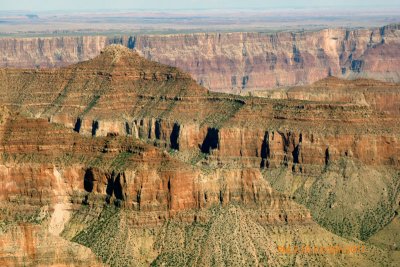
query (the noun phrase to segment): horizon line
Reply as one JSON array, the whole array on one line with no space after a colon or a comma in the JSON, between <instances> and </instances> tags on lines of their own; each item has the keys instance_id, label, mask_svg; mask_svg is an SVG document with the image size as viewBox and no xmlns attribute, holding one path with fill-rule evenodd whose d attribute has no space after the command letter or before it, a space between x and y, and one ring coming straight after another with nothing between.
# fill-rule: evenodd
<instances>
[{"instance_id":1,"label":"horizon line","mask_svg":"<svg viewBox=\"0 0 400 267\"><path fill-rule=\"evenodd\" d=\"M259 12L275 10L275 11L282 10L317 10L315 9L324 10L332 10L345 9L347 10L355 8L365 10L376 9L380 10L391 9L400 9L400 5L378 5L373 5L361 6L355 5L333 6L325 6L303 7L248 7L244 8L240 7L220 8L154 8L94 8L72 9L8 9L0 10L0 12L36 12L40 13L51 12L105 12L128 11L148 11L159 12L182 11L222 11L226 12L233 11L254 11Z\"/></svg>"}]
</instances>

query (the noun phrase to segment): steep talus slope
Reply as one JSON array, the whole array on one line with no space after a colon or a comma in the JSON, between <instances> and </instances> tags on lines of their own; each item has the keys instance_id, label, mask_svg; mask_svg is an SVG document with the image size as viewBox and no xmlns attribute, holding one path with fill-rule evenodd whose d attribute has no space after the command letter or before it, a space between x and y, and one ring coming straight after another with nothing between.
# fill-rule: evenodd
<instances>
[{"instance_id":1,"label":"steep talus slope","mask_svg":"<svg viewBox=\"0 0 400 267\"><path fill-rule=\"evenodd\" d=\"M386 250L364 242L393 220L399 201L399 166L400 145L398 107L394 102L387 107L344 100L334 103L325 101L247 97L209 92L179 69L146 60L123 46L109 46L95 59L64 68L49 70L30 70L2 69L0 73L0 103L5 107L0 114L0 144L1 218L4 240L18 225L26 224L30 227L42 227L54 240L56 248L69 240L89 248L103 263L114 266L141 265L242 265L246 263L276 265L304 264L326 266L363 264L369 266L394 264ZM331 247L365 246L363 253L285 253L278 250L279 246L295 246ZM22 254L0 258L7 263L31 264L31 259L25 257L27 249L20 248ZM395 84L381 84L368 90L373 93L399 91ZM66 257L55 249L61 255L59 263L65 264ZM82 265L95 258L82 258ZM342 86L359 86L356 81ZM24 246L7 242L7 246Z\"/></svg>"},{"instance_id":2,"label":"steep talus slope","mask_svg":"<svg viewBox=\"0 0 400 267\"><path fill-rule=\"evenodd\" d=\"M319 175L296 173L283 169L267 170L263 173L265 178L269 181L274 188L283 193L291 195L301 203L310 208L313 217L321 225L334 232L346 237L353 236L365 240L393 219L398 208L400 179L399 172L386 167L374 167L366 166L354 159L343 157L336 162L328 164L324 169L318 171Z\"/></svg>"},{"instance_id":3,"label":"steep talus slope","mask_svg":"<svg viewBox=\"0 0 400 267\"><path fill-rule=\"evenodd\" d=\"M400 242L400 221L398 211L396 217L392 221L392 222L379 231L369 238L368 242L373 244L379 247L382 247L389 250L389 256L392 262L399 262L400 258L400 250L398 245Z\"/></svg>"},{"instance_id":4,"label":"steep talus slope","mask_svg":"<svg viewBox=\"0 0 400 267\"><path fill-rule=\"evenodd\" d=\"M91 250L83 246L66 240L60 237L55 236L49 233L46 228L28 223L22 223L19 225L14 225L9 227L5 233L0 232L1 239L0 244L0 262L1 266L104 266L97 258Z\"/></svg>"},{"instance_id":5,"label":"steep talus slope","mask_svg":"<svg viewBox=\"0 0 400 267\"><path fill-rule=\"evenodd\" d=\"M272 266L293 265L334 266L351 266L355 264L370 266L378 264L385 265L389 264L386 253L379 249L359 241L353 241L339 237L325 230L312 221L267 222L264 218L268 216L269 209L250 209L246 206L236 205L230 205L223 208L217 206L207 210L191 211L184 212L183 216L192 216L197 219L192 222L184 221L178 216L159 226L143 228L132 226L129 219L130 213L125 210L110 208L103 210L97 218L97 214L90 219L87 211L82 210L76 213L64 233L64 237L74 236L72 240L89 247L102 257L103 261L111 265L138 265L142 264L156 266L236 266L251 265ZM363 254L343 252L336 252L326 253L322 252L296 253L292 251L285 252L279 251L278 247L288 247L293 245L301 247L332 247L339 246L343 248L354 246L364 246L365 251ZM72 229L83 223L89 225L77 234Z\"/></svg>"},{"instance_id":6,"label":"steep talus slope","mask_svg":"<svg viewBox=\"0 0 400 267\"><path fill-rule=\"evenodd\" d=\"M107 37L103 36L35 38L0 38L0 66L25 68L63 66L94 58L106 46L113 43L121 44L136 49L148 59L178 67L188 72L202 85L214 91L233 92L249 91L286 86L309 84L331 75L349 79L360 78L370 78L393 82L400 82L400 75L398 69L400 62L400 40L399 25L395 24L379 28L350 30L342 29L329 29L313 32L283 32L274 34L258 33L204 33L177 35L163 35Z\"/></svg>"}]
</instances>

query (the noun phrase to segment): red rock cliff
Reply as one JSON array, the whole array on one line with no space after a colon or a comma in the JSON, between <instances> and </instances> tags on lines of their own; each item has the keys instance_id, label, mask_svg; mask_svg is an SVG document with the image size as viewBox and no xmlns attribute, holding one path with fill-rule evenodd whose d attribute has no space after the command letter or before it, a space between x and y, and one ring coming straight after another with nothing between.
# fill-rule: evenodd
<instances>
[{"instance_id":1,"label":"red rock cliff","mask_svg":"<svg viewBox=\"0 0 400 267\"><path fill-rule=\"evenodd\" d=\"M328 29L315 32L266 34L262 33L231 33L172 35L126 36L112 38L101 36L44 38L0 38L0 66L29 68L63 66L92 58L99 54L101 49L112 43L120 43L137 50L148 59L178 67L188 72L201 84L214 91L236 92L312 83L330 75L351 79L360 77L399 82L400 78L399 70L400 60L400 32L398 24L380 28L355 30L335 29Z\"/></svg>"},{"instance_id":2,"label":"red rock cliff","mask_svg":"<svg viewBox=\"0 0 400 267\"><path fill-rule=\"evenodd\" d=\"M372 103L374 93L387 99L400 93L396 84L336 80L332 78L320 83L336 93L335 84L350 95L338 100L337 94L327 95L335 102L313 101L313 95L298 89L289 92L299 96L279 100L213 93L200 86L188 75L176 68L149 61L123 46L110 46L94 59L64 68L49 70L0 69L0 210L0 220L28 222L27 226L15 226L0 236L0 262L4 265L21 265L38 264L51 258L56 265L68 264L73 259L76 266L97 266L96 258L88 251L64 242L58 236L68 225L70 217L78 216L73 236L99 236L98 227L95 234L86 231L85 224L94 223L79 219L79 214L101 220L95 209L116 205L126 216L126 225L119 224L110 231L101 228L112 244L117 240L108 237L121 227L125 236L124 227L144 229L162 224L170 219L181 222L211 222L200 212L234 203L251 213L256 222L268 226L307 227L307 232L314 233L310 214L307 209L293 202L294 197L275 191L264 175L277 171L290 175L299 174L302 180L320 175L343 159L357 162L369 167L398 171L400 150L398 104L395 100L385 105L379 105L383 100ZM350 191L355 195L374 193L372 204L391 198L384 195L375 182L381 178L373 176L371 182L361 190ZM352 90L366 94L364 103L353 101ZM47 232L28 224L32 221L46 222ZM98 247L79 238L106 262ZM324 98L317 83L312 89L318 98ZM133 251L122 238L122 248ZM348 206L353 212L355 204L349 200ZM102 238L98 244L109 249ZM390 205L383 213L393 212ZM220 217L230 225L229 217ZM8 253L12 248L17 248L15 254ZM364 93L364 84L371 84ZM17 237L22 242L16 242L12 237Z\"/></svg>"}]
</instances>

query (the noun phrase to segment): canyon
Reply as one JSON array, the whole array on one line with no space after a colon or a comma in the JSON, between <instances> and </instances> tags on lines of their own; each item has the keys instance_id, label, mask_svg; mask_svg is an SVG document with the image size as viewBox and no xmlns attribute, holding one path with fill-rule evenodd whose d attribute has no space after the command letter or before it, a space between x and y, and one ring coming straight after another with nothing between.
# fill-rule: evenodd
<instances>
[{"instance_id":1,"label":"canyon","mask_svg":"<svg viewBox=\"0 0 400 267\"><path fill-rule=\"evenodd\" d=\"M395 254L399 251L377 246L388 227L396 228L400 199L400 101L400 86L393 81L379 81L368 79L345 80L333 77L334 70L321 76L310 74L316 79L325 78L311 85L293 87L279 91L259 91L261 97L227 94L209 91L187 73L177 68L145 59L154 57L140 49L138 53L122 45L112 45L102 49L109 41L102 37L90 37L93 46L75 51L69 62L93 59L64 67L52 69L26 69L6 68L0 69L0 176L1 186L0 263L5 266L36 266L42 264L61 266L134 266L183 265L198 266L287 265L396 266ZM365 246L365 253L281 253L277 247L293 244L315 246ZM369 34L369 40L378 40L377 49L395 48L397 27ZM225 82L207 71L216 91L225 91ZM392 70L376 78L386 79L398 70L395 56L386 67ZM40 60L52 53L54 39L46 39L49 43L41 47L48 50ZM249 88L259 88L250 77ZM314 80L304 80L287 84L310 83ZM136 46L129 45L129 38L120 41L131 48ZM50 56L47 66L54 64ZM356 35L368 36L367 31ZM179 48L184 59L184 48Z\"/></svg>"},{"instance_id":2,"label":"canyon","mask_svg":"<svg viewBox=\"0 0 400 267\"><path fill-rule=\"evenodd\" d=\"M400 62L400 32L398 23L382 27L369 29L327 29L316 31L265 33L240 32L234 33L206 33L159 35L86 36L38 37L26 38L6 37L0 38L0 67L37 68L61 67L96 57L104 47L110 44L121 44L137 51L147 59L177 67L191 74L199 84L213 91L236 93L247 93L252 91L299 85L307 85L330 76L334 76L344 79L366 78L391 82L400 82L399 66Z\"/></svg>"}]
</instances>

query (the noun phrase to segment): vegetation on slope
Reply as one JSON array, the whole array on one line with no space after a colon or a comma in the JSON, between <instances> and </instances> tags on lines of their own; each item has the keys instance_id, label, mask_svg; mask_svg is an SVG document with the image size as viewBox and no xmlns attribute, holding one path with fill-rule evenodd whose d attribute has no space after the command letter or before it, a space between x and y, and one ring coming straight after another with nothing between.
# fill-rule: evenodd
<instances>
[{"instance_id":1,"label":"vegetation on slope","mask_svg":"<svg viewBox=\"0 0 400 267\"><path fill-rule=\"evenodd\" d=\"M353 237L366 240L372 235L391 221L395 215L395 211L398 207L398 198L400 194L400 172L389 168L365 166L353 159L347 158L342 158L337 162L330 163L325 169L321 169L319 175L312 175L292 173L286 169L278 169L264 172L264 176L276 190L290 194L300 203L305 205L311 210L313 218L323 227L339 235L346 237ZM318 173L315 169L312 173Z\"/></svg>"}]
</instances>

